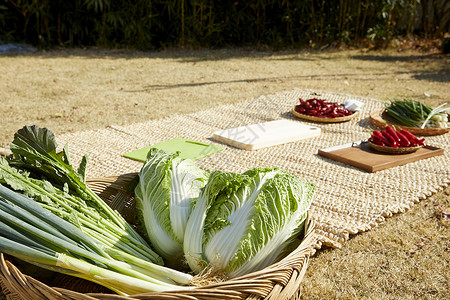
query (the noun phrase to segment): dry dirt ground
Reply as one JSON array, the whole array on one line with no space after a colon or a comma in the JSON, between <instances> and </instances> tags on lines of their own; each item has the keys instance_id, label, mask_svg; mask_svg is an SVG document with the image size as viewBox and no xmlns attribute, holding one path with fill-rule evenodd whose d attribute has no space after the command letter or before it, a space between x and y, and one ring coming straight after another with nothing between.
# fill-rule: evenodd
<instances>
[{"instance_id":1,"label":"dry dirt ground","mask_svg":"<svg viewBox=\"0 0 450 300\"><path fill-rule=\"evenodd\" d=\"M383 101L394 98L413 98L435 106L449 101L450 87L450 57L435 52L401 51L394 49L381 51L351 50L315 52L305 50L276 52L241 49L203 50L180 49L150 52L140 52L123 50L75 49L0 56L0 148L12 140L14 133L24 125L37 125L51 129L56 134L104 127L113 124L125 124L166 117L173 113L187 113L209 108L225 103L233 103L295 88L311 89L371 97ZM354 236L340 249L322 249L313 256L302 284L304 299L449 299L450 221L441 213L450 211L450 187L423 201L405 213L393 217L374 229Z\"/></svg>"}]
</instances>

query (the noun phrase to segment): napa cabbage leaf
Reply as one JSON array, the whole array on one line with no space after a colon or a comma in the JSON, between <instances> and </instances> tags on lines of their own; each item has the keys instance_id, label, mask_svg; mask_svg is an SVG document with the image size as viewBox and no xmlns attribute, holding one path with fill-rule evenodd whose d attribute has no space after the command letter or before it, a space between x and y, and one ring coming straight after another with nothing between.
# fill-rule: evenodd
<instances>
[{"instance_id":1,"label":"napa cabbage leaf","mask_svg":"<svg viewBox=\"0 0 450 300\"><path fill-rule=\"evenodd\" d=\"M216 272L222 272L231 278L259 270L272 264L279 259L286 249L296 238L304 227L308 211L312 201L315 190L315 185L309 182L278 168L254 168L241 174L223 171L212 171L206 186L202 189L189 218L185 232L184 247L185 258L191 269L195 272L200 272L206 267L210 268Z\"/></svg>"},{"instance_id":2,"label":"napa cabbage leaf","mask_svg":"<svg viewBox=\"0 0 450 300\"><path fill-rule=\"evenodd\" d=\"M209 173L195 165L191 159L183 159L179 157L179 152L173 153L153 148L148 153L146 161L140 171L138 184L135 188L137 215L144 228L144 232L155 250L158 253L170 263L180 261L183 256L183 245L186 224L191 211L192 203L198 196L202 187L206 184Z\"/></svg>"}]
</instances>

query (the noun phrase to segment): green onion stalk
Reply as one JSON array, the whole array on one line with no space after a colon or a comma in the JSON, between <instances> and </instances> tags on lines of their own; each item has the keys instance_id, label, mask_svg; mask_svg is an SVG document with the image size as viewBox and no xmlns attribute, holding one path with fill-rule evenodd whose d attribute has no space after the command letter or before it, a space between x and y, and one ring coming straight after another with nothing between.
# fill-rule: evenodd
<instances>
[{"instance_id":1,"label":"green onion stalk","mask_svg":"<svg viewBox=\"0 0 450 300\"><path fill-rule=\"evenodd\" d=\"M110 207L96 194L85 184L85 176L87 161L87 156L83 156L82 161L77 171L74 170L70 162L67 144L60 153L56 152L57 147L56 140L52 132L47 129L34 126L25 126L16 133L10 147L15 159L11 159L9 163L16 166L21 169L29 170L37 177L44 177L55 186L59 186L60 189L77 196L76 200L79 207L91 207L92 210L100 213L102 218L106 220L118 230L126 232L129 239L135 241L149 251L149 259L156 263L162 263L162 259L153 251L147 246L145 241L121 215Z\"/></svg>"},{"instance_id":2,"label":"green onion stalk","mask_svg":"<svg viewBox=\"0 0 450 300\"><path fill-rule=\"evenodd\" d=\"M145 261L116 249L101 244L74 225L47 210L31 199L0 184L0 252L16 257L22 260L38 266L95 282L104 286L121 295L129 295L139 293L189 289L193 287L183 285L178 281L183 281L187 283L191 280L191 276L174 270ZM118 256L121 260L116 259Z\"/></svg>"},{"instance_id":3,"label":"green onion stalk","mask_svg":"<svg viewBox=\"0 0 450 300\"><path fill-rule=\"evenodd\" d=\"M23 240L26 246L56 256L62 253L66 253L66 247L60 246L69 239L76 241L83 241L82 245L97 256L89 256L88 263L94 263L98 267L146 281L157 280L156 284L163 286L167 283L171 289L175 287L189 285L192 279L191 275L162 266L163 260L120 214L111 208L85 184L86 156L84 157L77 171L73 169L69 159L67 145L60 153L55 152L57 147L54 136L49 130L35 126L26 126L15 134L15 140L9 145L14 155L7 158L0 156L0 186L3 192L7 191L15 191L20 193L9 198L20 199L26 197L25 203L31 201L45 212L47 224L52 220L56 220L53 224L58 230L37 221L33 225L58 238L59 249L53 242L51 247L39 247L27 240ZM51 242L43 238L47 235L43 233L38 236L25 236L34 240L38 239L45 244ZM78 259L87 258L85 254L72 250L71 255ZM13 237L13 241L17 242L18 237L17 232L23 232L25 228L20 228ZM69 231L59 224L63 222L71 225ZM49 269L57 268L54 263L43 265ZM74 227L79 232L80 236L72 236ZM77 277L90 276L83 273L75 272ZM15 210L9 210L9 214L17 217ZM13 222L15 229L20 222ZM41 262L30 259L30 261L38 264ZM5 225L7 216L3 215ZM7 206L3 204L5 211ZM32 219L28 216L28 222Z\"/></svg>"},{"instance_id":4,"label":"green onion stalk","mask_svg":"<svg viewBox=\"0 0 450 300\"><path fill-rule=\"evenodd\" d=\"M427 127L444 128L449 127L448 116L446 112L450 110L450 107L445 107L446 103L440 105L434 109L431 107L421 102L410 99L404 99L402 100L392 100L388 103L385 104L385 110L390 117L399 125L410 127L423 128Z\"/></svg>"},{"instance_id":5,"label":"green onion stalk","mask_svg":"<svg viewBox=\"0 0 450 300\"><path fill-rule=\"evenodd\" d=\"M23 192L40 203L43 207L65 219L80 228L94 238L102 238L103 244L116 247L142 259L162 264L162 260L140 236L130 234L131 229L126 230L119 226L105 214L101 210L89 205L81 198L60 190L53 186L47 181L30 178L26 172L21 172L8 164L8 160L4 157L0 157L0 183L6 184L15 190ZM109 237L104 240L104 236Z\"/></svg>"}]
</instances>

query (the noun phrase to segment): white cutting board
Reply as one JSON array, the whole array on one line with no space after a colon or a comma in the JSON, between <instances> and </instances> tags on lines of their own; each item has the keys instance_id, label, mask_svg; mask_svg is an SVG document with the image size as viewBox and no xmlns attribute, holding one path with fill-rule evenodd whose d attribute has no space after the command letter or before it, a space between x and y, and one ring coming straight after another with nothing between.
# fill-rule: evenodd
<instances>
[{"instance_id":1,"label":"white cutting board","mask_svg":"<svg viewBox=\"0 0 450 300\"><path fill-rule=\"evenodd\" d=\"M283 120L277 120L273 121L221 130L214 132L213 137L215 140L235 147L247 150L253 150L296 141L317 136L319 136L321 132L321 128L308 125L297 121Z\"/></svg>"}]
</instances>

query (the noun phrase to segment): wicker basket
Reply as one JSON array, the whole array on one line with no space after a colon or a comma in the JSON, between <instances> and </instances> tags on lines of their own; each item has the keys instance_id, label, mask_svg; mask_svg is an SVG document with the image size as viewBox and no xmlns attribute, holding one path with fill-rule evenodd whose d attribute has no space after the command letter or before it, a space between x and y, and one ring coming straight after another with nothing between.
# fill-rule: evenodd
<instances>
[{"instance_id":1,"label":"wicker basket","mask_svg":"<svg viewBox=\"0 0 450 300\"><path fill-rule=\"evenodd\" d=\"M421 146L407 147L395 147L383 146L373 143L369 138L368 142L369 146L375 150L386 153L395 154L407 154L416 152L419 149L423 147Z\"/></svg>"},{"instance_id":2,"label":"wicker basket","mask_svg":"<svg viewBox=\"0 0 450 300\"><path fill-rule=\"evenodd\" d=\"M445 133L450 132L450 128L424 128L410 127L399 125L392 121L390 117L389 117L384 109L378 109L371 111L369 116L371 123L375 126L380 128L384 128L389 125L393 125L399 128L404 129L416 135L427 136L440 135Z\"/></svg>"},{"instance_id":3,"label":"wicker basket","mask_svg":"<svg viewBox=\"0 0 450 300\"><path fill-rule=\"evenodd\" d=\"M109 300L116 299L169 299L173 300L184 299L188 300L205 299L298 299L300 294L300 284L306 271L310 256L315 252L314 226L312 221L308 219L306 223L304 235L301 244L292 252L280 261L262 270L245 275L231 280L187 290L133 295L127 297L114 294L106 289L91 282L62 274L58 275L54 281L45 283L22 273L12 260L0 253L0 281L3 292L7 299L37 299L66 300L73 299L86 300L105 299ZM110 205L119 211L130 223L134 223L133 214L134 199L127 189L128 184L137 174L132 173L119 176L87 180L88 185Z\"/></svg>"}]
</instances>

